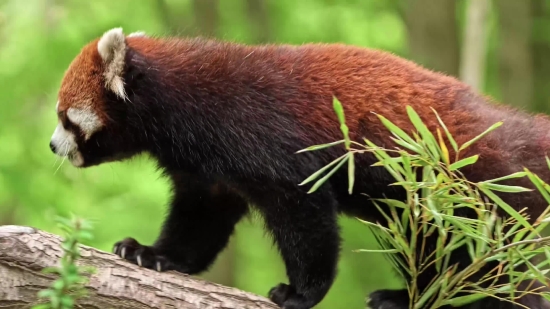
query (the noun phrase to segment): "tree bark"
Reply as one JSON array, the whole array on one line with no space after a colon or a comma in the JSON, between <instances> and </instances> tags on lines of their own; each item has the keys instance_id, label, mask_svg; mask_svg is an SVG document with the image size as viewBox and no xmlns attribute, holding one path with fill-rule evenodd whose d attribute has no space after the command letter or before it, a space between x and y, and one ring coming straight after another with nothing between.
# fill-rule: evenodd
<instances>
[{"instance_id":1,"label":"tree bark","mask_svg":"<svg viewBox=\"0 0 550 309\"><path fill-rule=\"evenodd\" d=\"M85 246L81 246L81 258L77 264L95 267L96 271L87 283L88 296L77 301L78 308L96 309L101 308L137 309L154 308L211 309L217 308L274 309L279 308L265 298L233 288L223 286L175 272L165 272L161 273L139 267L123 260L116 255L104 252ZM43 267L54 266L62 255L61 237L28 227L16 226L0 226L0 308L30 308L37 300L37 292L48 287L55 277L41 273Z\"/></svg>"}]
</instances>

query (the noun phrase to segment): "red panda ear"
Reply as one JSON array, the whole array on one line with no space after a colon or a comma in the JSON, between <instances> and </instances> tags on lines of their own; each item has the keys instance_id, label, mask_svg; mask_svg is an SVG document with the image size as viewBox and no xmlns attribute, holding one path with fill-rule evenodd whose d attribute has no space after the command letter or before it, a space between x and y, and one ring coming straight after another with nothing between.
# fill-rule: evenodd
<instances>
[{"instance_id":1,"label":"red panda ear","mask_svg":"<svg viewBox=\"0 0 550 309\"><path fill-rule=\"evenodd\" d=\"M100 40L98 41L97 48L100 55L106 67L104 74L105 80L105 86L123 100L127 98L122 77L125 64L126 46L125 36L121 28L114 28L104 33Z\"/></svg>"}]
</instances>

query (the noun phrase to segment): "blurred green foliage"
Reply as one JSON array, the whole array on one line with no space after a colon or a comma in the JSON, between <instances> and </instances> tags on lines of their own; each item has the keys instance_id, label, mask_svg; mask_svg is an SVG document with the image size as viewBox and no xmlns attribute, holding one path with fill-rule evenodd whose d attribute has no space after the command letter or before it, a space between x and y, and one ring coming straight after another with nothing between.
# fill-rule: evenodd
<instances>
[{"instance_id":1,"label":"blurred green foliage","mask_svg":"<svg viewBox=\"0 0 550 309\"><path fill-rule=\"evenodd\" d=\"M0 0L0 133L0 224L28 225L55 233L61 233L55 225L54 216L74 214L94 221L94 239L86 244L109 251L115 242L130 235L145 243L152 243L157 236L169 201L169 187L148 157L140 157L124 163L114 163L83 170L77 169L55 157L49 150L48 143L57 121L55 111L57 90L64 72L73 58L86 43L112 28L122 26L126 33L140 30L157 35L173 34L192 35L200 32L197 25L205 22L197 12L196 0L115 0ZM263 2L265 17L250 9L251 0L224 0L217 2L216 21L215 34L219 38L240 42L253 43L265 40L284 43L325 42L339 42L383 49L407 57L407 34L399 1L375 0L271 0ZM268 235L263 232L262 223L253 215L239 224L228 250L221 255L213 269L204 276L210 279L263 295L278 282L286 282L284 266ZM343 245L337 280L328 295L318 308L364 308L365 295L376 289L397 287L401 284L381 255L352 253L356 249L376 247L373 237L364 225L350 218L341 218ZM259 25L264 25L270 34L258 34ZM492 89L496 83L492 80L487 84ZM495 78L494 74L488 74L488 79Z\"/></svg>"}]
</instances>

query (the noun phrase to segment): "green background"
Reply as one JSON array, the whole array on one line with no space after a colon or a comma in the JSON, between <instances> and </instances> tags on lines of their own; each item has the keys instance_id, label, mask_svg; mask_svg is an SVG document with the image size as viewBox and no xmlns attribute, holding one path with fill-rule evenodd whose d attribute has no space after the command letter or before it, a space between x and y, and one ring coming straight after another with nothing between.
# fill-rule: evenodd
<instances>
[{"instance_id":1,"label":"green background","mask_svg":"<svg viewBox=\"0 0 550 309\"><path fill-rule=\"evenodd\" d=\"M466 1L436 0L445 3L432 8L442 13L428 13L429 8L418 9L418 5L427 5L431 0L394 1L390 0L197 0L193 1L115 0L78 1L74 0L0 0L0 224L28 225L60 234L53 222L53 216L74 214L94 221L94 240L87 244L110 252L113 243L130 235L147 244L155 240L166 210L169 194L167 181L155 170L153 162L148 157L139 157L125 163L114 163L83 170L74 168L51 153L48 143L57 121L55 111L57 89L66 68L84 44L111 28L122 26L126 33L141 30L154 35L188 35L205 34L232 41L249 43L268 42L294 43L317 42L339 42L386 50L420 62L430 68L457 76ZM544 55L548 55L548 34L547 1L526 1L528 10L525 16L516 8L496 5L491 10L487 32L488 50L482 91L506 102L513 100L516 105L539 111L548 111L548 69ZM275 284L286 281L284 266L270 238L265 235L259 218L252 216L239 224L230 244L210 271L202 276L207 279L263 295ZM356 249L377 247L366 226L351 218L342 218L343 245L338 277L328 295L318 308L364 308L366 294L376 289L397 287L401 284L381 255L351 252ZM512 63L521 56L507 57L508 50L503 48L502 37L513 38L515 33L518 38L517 44L527 44L527 62L531 65L528 77L537 82L525 82L514 68L523 66ZM503 19L515 12L515 19L524 18L529 26L526 30ZM512 88L509 92L501 91L503 83L513 80ZM527 34L521 36L514 32L520 28ZM454 19L442 19L444 11ZM429 26L422 25L427 19L434 22ZM431 48L440 43L447 49ZM444 31L456 34L450 37Z\"/></svg>"}]
</instances>

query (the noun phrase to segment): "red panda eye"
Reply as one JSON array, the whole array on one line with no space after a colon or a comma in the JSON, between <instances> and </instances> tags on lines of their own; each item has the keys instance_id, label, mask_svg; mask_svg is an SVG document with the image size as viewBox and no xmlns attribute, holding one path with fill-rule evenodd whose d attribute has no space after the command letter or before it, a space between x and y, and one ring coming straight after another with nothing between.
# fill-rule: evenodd
<instances>
[{"instance_id":1,"label":"red panda eye","mask_svg":"<svg viewBox=\"0 0 550 309\"><path fill-rule=\"evenodd\" d=\"M65 111L61 111L57 113L60 121L64 128L68 130L72 125L67 116Z\"/></svg>"}]
</instances>

